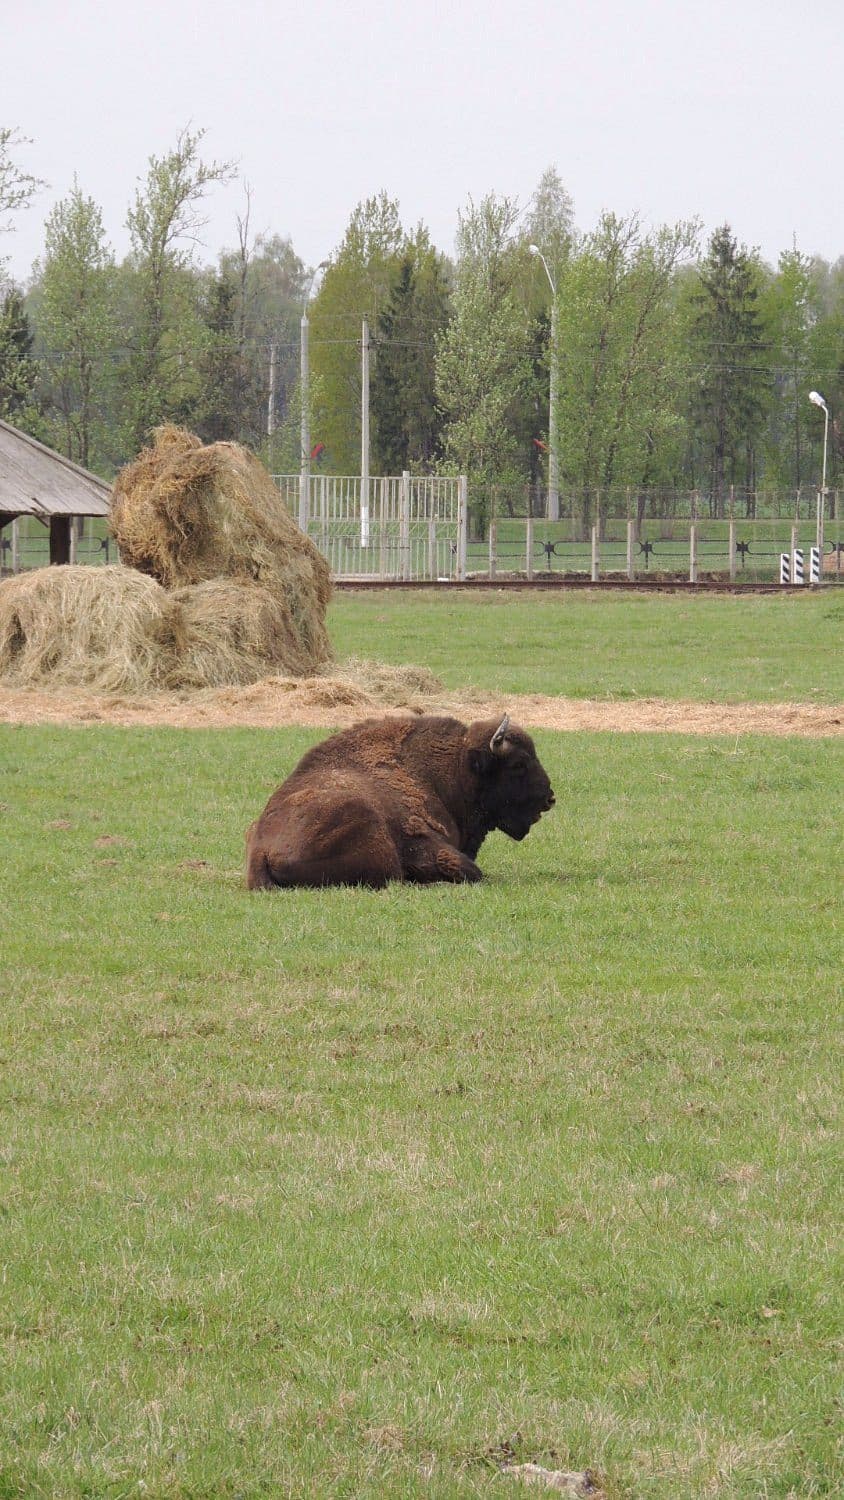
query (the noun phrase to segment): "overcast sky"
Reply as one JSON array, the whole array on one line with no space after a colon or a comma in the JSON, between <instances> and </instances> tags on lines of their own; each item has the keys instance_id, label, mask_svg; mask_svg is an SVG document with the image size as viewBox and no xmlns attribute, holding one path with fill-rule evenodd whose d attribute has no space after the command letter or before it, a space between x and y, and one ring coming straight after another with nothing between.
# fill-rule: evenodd
<instances>
[{"instance_id":1,"label":"overcast sky","mask_svg":"<svg viewBox=\"0 0 844 1500\"><path fill-rule=\"evenodd\" d=\"M833 261L844 254L844 196L841 186L844 134L844 8L841 0L453 0L372 0L307 0L221 4L219 0L116 0L1 0L0 122L20 129L34 143L17 151L19 163L50 184L0 245L21 280L43 248L43 218L74 181L102 207L107 234L119 256L127 251L126 209L150 155L167 152L186 123L206 128L205 156L234 159L252 188L252 227L285 235L312 266L337 248L355 203L384 189L399 200L405 227L424 221L439 249L452 252L459 206L492 190L528 202L544 169L554 164L574 200L577 225L589 229L604 207L622 213L638 209L649 224L699 216L707 233L722 222L773 262L790 245ZM233 241L243 190L232 184L211 194L202 260Z\"/></svg>"}]
</instances>

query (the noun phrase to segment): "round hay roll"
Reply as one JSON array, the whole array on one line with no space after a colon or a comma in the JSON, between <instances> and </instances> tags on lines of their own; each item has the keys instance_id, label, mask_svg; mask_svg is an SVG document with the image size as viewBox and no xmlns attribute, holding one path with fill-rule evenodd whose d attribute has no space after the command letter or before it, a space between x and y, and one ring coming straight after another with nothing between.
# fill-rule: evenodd
<instances>
[{"instance_id":1,"label":"round hay roll","mask_svg":"<svg viewBox=\"0 0 844 1500\"><path fill-rule=\"evenodd\" d=\"M154 577L168 589L179 589L221 578L255 582L281 599L288 618L288 636L295 644L296 661L284 662L292 671L317 670L333 657L324 622L330 591L329 565L291 517L266 469L247 449L230 442L203 446L192 434L171 426L157 429L154 444L118 474L112 497L111 526L124 563Z\"/></svg>"},{"instance_id":2,"label":"round hay roll","mask_svg":"<svg viewBox=\"0 0 844 1500\"><path fill-rule=\"evenodd\" d=\"M180 608L153 579L117 565L100 567L80 566L46 567L0 582L0 677L21 686L68 685L118 692L146 692L167 687L173 674L181 630Z\"/></svg>"},{"instance_id":3,"label":"round hay roll","mask_svg":"<svg viewBox=\"0 0 844 1500\"><path fill-rule=\"evenodd\" d=\"M281 597L257 583L221 578L173 591L169 597L181 608L182 646L174 668L173 687L187 688L250 684L266 676L283 672L306 676L312 669L312 652L306 647Z\"/></svg>"}]
</instances>

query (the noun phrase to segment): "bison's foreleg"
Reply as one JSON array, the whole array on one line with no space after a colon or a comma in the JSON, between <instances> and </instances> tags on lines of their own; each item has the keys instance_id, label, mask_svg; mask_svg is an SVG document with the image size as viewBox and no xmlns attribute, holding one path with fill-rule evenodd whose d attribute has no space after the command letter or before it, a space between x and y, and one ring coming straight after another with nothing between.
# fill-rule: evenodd
<instances>
[{"instance_id":1,"label":"bison's foreleg","mask_svg":"<svg viewBox=\"0 0 844 1500\"><path fill-rule=\"evenodd\" d=\"M414 838L405 849L402 863L405 880L418 883L443 881L454 883L474 883L483 879L483 873L475 863L451 844L433 837Z\"/></svg>"}]
</instances>

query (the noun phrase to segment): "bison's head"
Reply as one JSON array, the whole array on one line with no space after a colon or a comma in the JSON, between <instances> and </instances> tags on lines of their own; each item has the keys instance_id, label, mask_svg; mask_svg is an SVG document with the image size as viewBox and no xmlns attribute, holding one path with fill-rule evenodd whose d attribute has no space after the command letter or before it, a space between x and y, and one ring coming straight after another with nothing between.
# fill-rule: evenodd
<instances>
[{"instance_id":1,"label":"bison's head","mask_svg":"<svg viewBox=\"0 0 844 1500\"><path fill-rule=\"evenodd\" d=\"M523 839L542 814L554 805L555 798L548 776L538 759L532 738L505 716L503 720L471 725L468 732L470 769L477 779L478 802L488 829L499 828L515 840Z\"/></svg>"}]
</instances>

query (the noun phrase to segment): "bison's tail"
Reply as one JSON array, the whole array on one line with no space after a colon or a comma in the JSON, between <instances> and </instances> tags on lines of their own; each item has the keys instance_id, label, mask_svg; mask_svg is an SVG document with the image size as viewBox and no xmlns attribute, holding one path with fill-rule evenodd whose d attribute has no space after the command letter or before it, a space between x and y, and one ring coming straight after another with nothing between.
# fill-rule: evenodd
<instances>
[{"instance_id":1,"label":"bison's tail","mask_svg":"<svg viewBox=\"0 0 844 1500\"><path fill-rule=\"evenodd\" d=\"M269 863L265 849L253 837L254 830L257 825L252 825L247 834L246 882L248 890L258 890L274 888L275 884L271 874Z\"/></svg>"}]
</instances>

